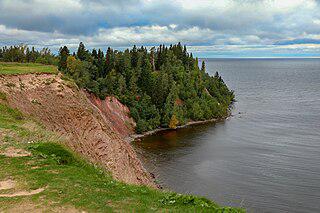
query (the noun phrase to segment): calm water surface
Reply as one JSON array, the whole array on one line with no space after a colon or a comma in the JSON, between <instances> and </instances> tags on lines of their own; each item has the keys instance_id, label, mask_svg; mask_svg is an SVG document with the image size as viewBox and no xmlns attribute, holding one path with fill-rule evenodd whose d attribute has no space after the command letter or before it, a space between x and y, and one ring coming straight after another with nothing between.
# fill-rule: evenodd
<instances>
[{"instance_id":1,"label":"calm water surface","mask_svg":"<svg viewBox=\"0 0 320 213\"><path fill-rule=\"evenodd\" d=\"M320 59L206 59L207 71L213 75L216 70L220 73L229 87L235 91L237 101L232 112L233 116L221 123L191 127L177 131L171 131L148 137L135 144L141 154L146 166L150 171L155 173L158 179L163 186L178 192L196 194L208 197L222 205L241 206L246 208L250 212L320 212Z\"/></svg>"}]
</instances>

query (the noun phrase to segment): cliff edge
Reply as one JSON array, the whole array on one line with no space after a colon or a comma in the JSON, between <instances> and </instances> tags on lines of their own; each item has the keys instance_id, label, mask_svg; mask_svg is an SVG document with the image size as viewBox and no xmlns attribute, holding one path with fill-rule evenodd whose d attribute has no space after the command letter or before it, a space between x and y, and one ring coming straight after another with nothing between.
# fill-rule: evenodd
<instances>
[{"instance_id":1,"label":"cliff edge","mask_svg":"<svg viewBox=\"0 0 320 213\"><path fill-rule=\"evenodd\" d=\"M132 147L124 139L133 133L135 122L128 116L129 110L114 97L107 97L106 100L101 100L81 90L73 83L69 81L62 80L60 75L48 74L26 74L24 75L4 75L0 76L0 92L5 93L9 105L34 118L44 124L47 128L60 134L67 138L66 145L85 157L94 164L98 164L110 171L115 179L128 183L145 185L155 187L155 184L150 175L143 167Z\"/></svg>"}]
</instances>

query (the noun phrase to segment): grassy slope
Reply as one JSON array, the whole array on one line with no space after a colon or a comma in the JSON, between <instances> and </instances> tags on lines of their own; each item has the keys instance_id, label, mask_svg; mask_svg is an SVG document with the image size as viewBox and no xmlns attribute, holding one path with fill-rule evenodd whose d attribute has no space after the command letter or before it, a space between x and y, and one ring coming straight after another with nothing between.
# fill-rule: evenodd
<instances>
[{"instance_id":1,"label":"grassy slope","mask_svg":"<svg viewBox=\"0 0 320 213\"><path fill-rule=\"evenodd\" d=\"M12 63L0 62L0 74L8 75L9 74L18 74L37 73L57 73L57 67L50 65L45 65L33 63Z\"/></svg>"},{"instance_id":2,"label":"grassy slope","mask_svg":"<svg viewBox=\"0 0 320 213\"><path fill-rule=\"evenodd\" d=\"M4 210L9 210L14 207L25 204L44 208L48 211L52 210L56 211L60 207L70 207L91 212L109 212L114 210L148 212L152 211L203 212L243 212L243 209L238 209L226 207L221 207L211 201L204 198L151 189L147 187L130 185L119 182L113 179L107 172L88 163L71 151L59 144L63 139L46 130L40 125L29 118L24 116L16 110L10 108L4 103L6 99L6 95L0 92L0 153L9 147L22 148L31 152L33 156L8 158L0 154L0 181L10 179L15 180L18 184L17 188L6 190L0 190L0 194L9 193L20 190L32 190L45 187L45 191L35 195L29 196L9 198L0 198L0 213ZM15 74L33 72L51 72L56 71L51 66L47 66L32 64L8 64L0 63L0 74ZM5 69L2 67L10 67Z\"/></svg>"}]
</instances>

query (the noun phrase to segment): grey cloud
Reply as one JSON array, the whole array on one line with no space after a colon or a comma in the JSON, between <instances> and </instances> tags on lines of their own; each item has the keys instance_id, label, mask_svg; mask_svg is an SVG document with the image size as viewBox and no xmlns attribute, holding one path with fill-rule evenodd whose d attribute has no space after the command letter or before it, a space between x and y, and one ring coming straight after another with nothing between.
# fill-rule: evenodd
<instances>
[{"instance_id":1,"label":"grey cloud","mask_svg":"<svg viewBox=\"0 0 320 213\"><path fill-rule=\"evenodd\" d=\"M135 43L153 44L157 43L181 41L191 45L245 45L249 44L262 45L270 45L282 41L300 38L318 39L320 32L320 1L309 0L305 1L296 0L292 1L287 0L264 0L260 1L250 0L201 1L181 0L170 1L156 0L54 0L49 1L33 0L0 0L0 25L6 26L6 30L13 28L31 32L27 36L37 35L42 32L47 44L53 45L62 41L77 42L82 39L89 41L93 45L100 45L104 41L116 45L125 45ZM168 27L164 31L159 31L158 27ZM169 27L172 23L178 26L173 28ZM29 40L25 38L18 38L18 40ZM189 35L183 34L189 32L193 32ZM191 29L197 29L196 33ZM16 35L12 35L13 40ZM51 37L50 33L55 35Z\"/></svg>"},{"instance_id":2,"label":"grey cloud","mask_svg":"<svg viewBox=\"0 0 320 213\"><path fill-rule=\"evenodd\" d=\"M104 1L100 0L88 1L80 0L82 1L72 0L65 1L59 0L49 1L29 0L25 1L13 0L0 0L0 23L13 28L46 32L51 32L58 31L62 33L77 35L95 33L101 26L106 27L112 27L127 24L136 21L130 14L135 12L134 11L130 11L133 5L139 4L139 2L135 0L125 1L122 0L118 1L112 0ZM125 13L129 10L129 14Z\"/></svg>"}]
</instances>

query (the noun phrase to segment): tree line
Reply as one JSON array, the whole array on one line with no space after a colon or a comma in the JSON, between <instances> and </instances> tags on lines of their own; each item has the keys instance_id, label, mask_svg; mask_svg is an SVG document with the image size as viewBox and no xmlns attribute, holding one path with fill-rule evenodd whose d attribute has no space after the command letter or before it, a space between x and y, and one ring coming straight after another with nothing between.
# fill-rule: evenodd
<instances>
[{"instance_id":1,"label":"tree line","mask_svg":"<svg viewBox=\"0 0 320 213\"><path fill-rule=\"evenodd\" d=\"M59 61L58 66L60 71L74 80L80 88L84 88L103 99L107 96L116 96L119 100L130 108L131 115L135 120L137 124L136 131L140 133L160 127L166 127L175 128L179 125L183 125L190 121L196 121L222 117L228 114L228 109L234 98L234 94L228 88L217 72L213 77L206 73L205 63L199 68L197 59L187 52L187 48L179 43L175 45L154 47L149 50L145 47L135 47L121 51L115 50L109 47L106 52L94 49L90 51L86 49L84 44L80 43L76 53L70 54L69 49L65 46L60 48L58 57Z\"/></svg>"},{"instance_id":2,"label":"tree line","mask_svg":"<svg viewBox=\"0 0 320 213\"><path fill-rule=\"evenodd\" d=\"M56 57L47 47L39 51L34 48L30 48L24 45L6 47L0 48L0 61L11 62L25 62L57 65L59 70L66 76L74 80L77 85L103 99L107 96L114 96L130 108L131 115L137 123L136 131L140 133L162 127L175 128L190 121L204 120L226 116L230 105L234 99L234 94L229 89L217 71L214 76L210 76L206 71L205 63L203 61L199 69L198 59L193 57L192 53L188 53L187 48L180 43L168 46L162 45L150 48L133 46L133 48L120 51L109 48L104 52L100 49L93 49L89 51L81 41L76 52L71 53L67 46L61 47Z\"/></svg>"},{"instance_id":3,"label":"tree line","mask_svg":"<svg viewBox=\"0 0 320 213\"><path fill-rule=\"evenodd\" d=\"M57 65L59 60L55 55L51 53L50 49L46 48L43 48L43 49L39 51L34 48L36 47L29 48L28 46L24 45L17 45L15 46L8 46L10 47L5 46L1 48L0 49L0 61L7 62L31 63L38 63L50 65Z\"/></svg>"}]
</instances>

